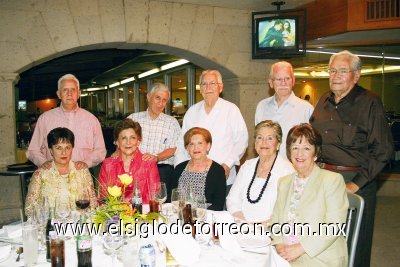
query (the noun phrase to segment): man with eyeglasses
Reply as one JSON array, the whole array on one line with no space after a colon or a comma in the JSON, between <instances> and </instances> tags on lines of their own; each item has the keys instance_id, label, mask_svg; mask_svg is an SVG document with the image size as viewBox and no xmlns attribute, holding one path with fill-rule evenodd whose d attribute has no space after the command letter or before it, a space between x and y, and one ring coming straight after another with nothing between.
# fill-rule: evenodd
<instances>
[{"instance_id":1,"label":"man with eyeglasses","mask_svg":"<svg viewBox=\"0 0 400 267\"><path fill-rule=\"evenodd\" d=\"M348 51L343 51L331 56L329 63L329 82L331 91L324 94L320 99L309 121L322 135L322 146L321 167L342 174L345 180L348 192L357 193L365 199L365 207L360 230L354 266L366 267L370 266L370 259L375 211L377 185L376 180L377 176L389 161L393 152L393 144L383 105L379 96L372 92L363 88L357 84L361 74L361 59Z\"/></svg>"},{"instance_id":2,"label":"man with eyeglasses","mask_svg":"<svg viewBox=\"0 0 400 267\"><path fill-rule=\"evenodd\" d=\"M234 104L219 97L223 89L222 77L219 71L215 70L204 70L200 77L200 92L203 96L203 100L189 108L184 117L182 126L181 137L178 142L177 149L175 156L175 166L184 161L191 159L184 147L183 141L183 137L186 132L193 127L201 127L210 131L212 138L212 144L208 154L209 158L217 162L224 168L228 186L233 184L236 174L235 165L240 165L240 160L244 154L248 144L248 133L246 125L239 108Z\"/></svg>"},{"instance_id":3,"label":"man with eyeglasses","mask_svg":"<svg viewBox=\"0 0 400 267\"><path fill-rule=\"evenodd\" d=\"M293 93L292 88L295 83L295 79L292 66L289 62L281 61L273 64L271 67L268 82L271 88L275 91L274 95L259 102L256 109L255 118L255 122L256 126L260 122L266 120L270 120L278 122L282 129L282 143L279 149L279 154L285 158L287 158L286 153L286 139L288 131L295 125L302 123L308 123L314 107L307 101L301 99Z\"/></svg>"}]
</instances>

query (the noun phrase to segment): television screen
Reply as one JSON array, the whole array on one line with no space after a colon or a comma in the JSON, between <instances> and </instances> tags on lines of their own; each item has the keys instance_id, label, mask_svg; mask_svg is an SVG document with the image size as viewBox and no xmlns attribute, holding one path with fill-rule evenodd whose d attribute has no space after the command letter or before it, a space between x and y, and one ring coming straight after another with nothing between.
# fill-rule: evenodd
<instances>
[{"instance_id":1,"label":"television screen","mask_svg":"<svg viewBox=\"0 0 400 267\"><path fill-rule=\"evenodd\" d=\"M306 47L306 10L302 9L295 9L291 10L252 12L252 59L273 59L288 58L305 55Z\"/></svg>"},{"instance_id":2,"label":"television screen","mask_svg":"<svg viewBox=\"0 0 400 267\"><path fill-rule=\"evenodd\" d=\"M261 48L276 47L283 48L287 47L292 48L297 46L296 33L296 19L292 18L273 18L271 19L267 19L259 20L257 25L258 43L258 47Z\"/></svg>"}]
</instances>

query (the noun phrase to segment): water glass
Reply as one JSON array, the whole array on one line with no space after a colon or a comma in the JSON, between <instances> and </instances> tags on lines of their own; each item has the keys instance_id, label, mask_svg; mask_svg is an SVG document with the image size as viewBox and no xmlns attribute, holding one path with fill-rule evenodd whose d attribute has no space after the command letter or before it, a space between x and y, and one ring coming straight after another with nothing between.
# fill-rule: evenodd
<instances>
[{"instance_id":1,"label":"water glass","mask_svg":"<svg viewBox=\"0 0 400 267\"><path fill-rule=\"evenodd\" d=\"M139 262L138 252L139 246L139 238L136 236L131 236L133 237L129 237L125 238L125 242L124 243L122 256L123 266L126 267L134 266L138 266Z\"/></svg>"},{"instance_id":2,"label":"water glass","mask_svg":"<svg viewBox=\"0 0 400 267\"><path fill-rule=\"evenodd\" d=\"M112 266L114 267L115 265L115 260L117 251L119 250L124 243L124 239L122 235L114 234L115 235L108 234L104 236L103 237L103 244L105 248L111 251L112 255Z\"/></svg>"},{"instance_id":3,"label":"water glass","mask_svg":"<svg viewBox=\"0 0 400 267\"><path fill-rule=\"evenodd\" d=\"M27 223L23 223L22 230L23 245L24 263L25 266L31 266L36 264L38 257L38 229L36 225L35 224Z\"/></svg>"}]
</instances>

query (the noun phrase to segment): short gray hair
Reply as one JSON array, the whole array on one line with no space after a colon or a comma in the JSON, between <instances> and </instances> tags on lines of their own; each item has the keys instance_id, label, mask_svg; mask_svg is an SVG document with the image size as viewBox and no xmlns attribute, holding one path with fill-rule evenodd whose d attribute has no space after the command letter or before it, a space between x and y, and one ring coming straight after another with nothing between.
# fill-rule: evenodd
<instances>
[{"instance_id":1,"label":"short gray hair","mask_svg":"<svg viewBox=\"0 0 400 267\"><path fill-rule=\"evenodd\" d=\"M356 71L361 70L362 64L361 59L356 55L347 50L344 50L342 51L332 55L330 58L329 63L329 67L334 59L337 57L346 57L351 59L351 67L353 71Z\"/></svg>"},{"instance_id":2,"label":"short gray hair","mask_svg":"<svg viewBox=\"0 0 400 267\"><path fill-rule=\"evenodd\" d=\"M217 79L218 84L219 83L223 83L222 78L222 77L221 73L217 70L206 69L208 70L204 70L201 74L199 79L199 83L201 84L205 75L209 74L213 74L216 75Z\"/></svg>"},{"instance_id":3,"label":"short gray hair","mask_svg":"<svg viewBox=\"0 0 400 267\"><path fill-rule=\"evenodd\" d=\"M77 86L78 92L80 89L80 84L78 79L72 74L67 74L63 75L60 79L59 77L58 84L58 90L62 89L61 88L62 82L65 80L71 80L75 81L75 82Z\"/></svg>"},{"instance_id":4,"label":"short gray hair","mask_svg":"<svg viewBox=\"0 0 400 267\"><path fill-rule=\"evenodd\" d=\"M280 67L288 67L290 70L292 78L293 78L294 74L293 69L293 67L289 62L285 61L281 61L274 63L271 67L269 75L269 79L273 79L273 75L275 68Z\"/></svg>"},{"instance_id":5,"label":"short gray hair","mask_svg":"<svg viewBox=\"0 0 400 267\"><path fill-rule=\"evenodd\" d=\"M161 83L153 83L151 87L147 94L150 96L157 91L168 92L168 100L170 97L170 91L169 89L165 84Z\"/></svg>"},{"instance_id":6,"label":"short gray hair","mask_svg":"<svg viewBox=\"0 0 400 267\"><path fill-rule=\"evenodd\" d=\"M270 128L274 130L275 137L279 143L282 143L282 129L279 123L271 120L265 120L263 121L262 121L255 126L255 128L254 139L258 135L261 128Z\"/></svg>"}]
</instances>

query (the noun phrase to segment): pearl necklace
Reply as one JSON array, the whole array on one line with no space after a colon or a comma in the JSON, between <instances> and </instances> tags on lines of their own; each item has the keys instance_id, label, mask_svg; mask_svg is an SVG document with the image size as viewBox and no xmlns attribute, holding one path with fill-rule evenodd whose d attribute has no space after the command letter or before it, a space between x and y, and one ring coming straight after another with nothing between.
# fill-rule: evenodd
<instances>
[{"instance_id":1,"label":"pearl necklace","mask_svg":"<svg viewBox=\"0 0 400 267\"><path fill-rule=\"evenodd\" d=\"M254 182L258 168L259 163L260 159L258 159L252 179L248 187L247 192L247 199L251 204L255 204L259 202L266 188L270 178L272 169L273 169L277 156L278 155L276 155L271 167L271 168L264 184L257 198L258 199L252 200L250 197L250 191L251 187Z\"/></svg>"}]
</instances>

